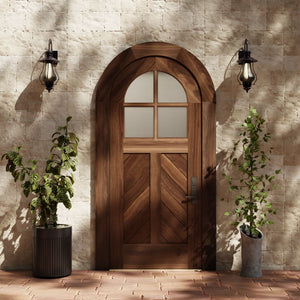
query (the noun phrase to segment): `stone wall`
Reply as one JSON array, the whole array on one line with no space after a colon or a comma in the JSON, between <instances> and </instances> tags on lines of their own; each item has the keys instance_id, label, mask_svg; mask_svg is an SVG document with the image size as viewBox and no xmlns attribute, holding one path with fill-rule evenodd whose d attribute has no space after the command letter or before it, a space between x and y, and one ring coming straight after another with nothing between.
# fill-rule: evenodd
<instances>
[{"instance_id":1,"label":"stone wall","mask_svg":"<svg viewBox=\"0 0 300 300\"><path fill-rule=\"evenodd\" d=\"M60 210L60 221L73 225L73 267L77 269L94 268L94 218L93 173L95 141L94 135L95 115L94 90L97 82L108 63L123 50L138 43L150 41L161 41L173 43L187 49L201 60L209 71L215 85L217 96L217 194L219 199L227 195L227 187L221 175L226 167L227 152L232 148L232 139L238 136L237 128L246 115L250 105L254 105L267 121L266 129L272 133L272 143L274 148L272 168L281 168L282 172L278 181L282 188L272 196L279 210L274 224L264 229L265 239L263 249L263 267L267 269L300 269L300 258L296 250L300 248L300 202L298 198L300 191L300 160L298 156L300 141L298 136L300 105L298 99L300 92L298 77L300 73L300 2L296 0L79 0L1 0L0 5L0 108L0 154L16 145L26 145L28 156L37 158L42 165L48 156L49 136L57 126L62 124L68 115L73 115L72 127L80 137L79 169L76 173L75 193L72 211ZM2 269L31 268L31 225L27 220L26 201L1 162L0 170L0 265ZM229 205L217 200L217 260L219 269L238 269L240 264L240 253L238 236L230 225L231 219L223 216ZM38 81L40 66L36 64L40 56L47 46L49 37L53 40L53 49L59 51L59 83L50 94L43 90ZM245 38L249 38L249 45L253 55L259 61L256 65L258 81L248 94L237 84L236 77L238 70L235 53L243 44Z\"/></svg>"}]
</instances>

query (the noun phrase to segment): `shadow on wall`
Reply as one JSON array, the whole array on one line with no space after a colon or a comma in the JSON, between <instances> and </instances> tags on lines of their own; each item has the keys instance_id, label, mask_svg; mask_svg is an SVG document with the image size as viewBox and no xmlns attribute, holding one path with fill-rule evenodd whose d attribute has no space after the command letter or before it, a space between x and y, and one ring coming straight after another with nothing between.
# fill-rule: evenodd
<instances>
[{"instance_id":1,"label":"shadow on wall","mask_svg":"<svg viewBox=\"0 0 300 300\"><path fill-rule=\"evenodd\" d=\"M229 160L228 153L224 150L217 152L217 169L219 170L217 173L217 195L216 199L217 203L217 223L216 227L217 235L217 270L230 270L239 268L239 259L235 256L239 253L240 249L239 236L237 239L238 231L231 225L234 221L233 217L228 217L224 215L225 211L228 211L230 204L226 200L220 201L221 198L229 199L228 191L228 187L224 181L222 177L223 170L226 170L229 164Z\"/></svg>"},{"instance_id":2,"label":"shadow on wall","mask_svg":"<svg viewBox=\"0 0 300 300\"><path fill-rule=\"evenodd\" d=\"M0 259L1 257L0 269L10 270L11 269L31 269L32 245L32 226L30 220L31 219L28 207L29 200L24 196L20 188L15 188L20 185L18 181L15 187L11 185L2 188L6 190L1 197L5 201L5 196L15 200L15 202L11 201L11 203L7 202L7 205L2 206L0 217L0 222L1 226L0 231ZM42 100L42 95L44 88L37 78L29 83L20 95L15 105L15 110L20 113L20 122L27 125L32 123L38 115L41 110ZM12 183L13 181L12 177L7 173L7 175ZM23 143L19 140L15 140L14 143ZM5 160L0 164L5 164ZM3 172L5 172L5 168L3 168ZM19 144L14 145L19 147Z\"/></svg>"},{"instance_id":3,"label":"shadow on wall","mask_svg":"<svg viewBox=\"0 0 300 300\"><path fill-rule=\"evenodd\" d=\"M217 270L230 270L239 268L239 259L235 256L239 254L240 248L239 238L237 239L238 230L234 230L232 224L234 220L224 216L224 212L227 211L230 205L225 201L221 203L220 199L227 196L228 187L222 180L222 174L227 168L229 164L229 159L227 151L217 149L216 162L217 160L217 195L216 199L217 203L217 220L216 224L217 238ZM232 115L233 116L237 100L242 89L237 80L237 75L239 72L239 67L236 62L237 58L237 51L227 65L224 75L224 79L217 89L216 94L217 103L216 108L216 112L217 130L221 128L233 120ZM223 139L223 135L222 132L216 135L221 139ZM234 135L231 139L235 139ZM230 139L227 143L231 143Z\"/></svg>"},{"instance_id":4,"label":"shadow on wall","mask_svg":"<svg viewBox=\"0 0 300 300\"><path fill-rule=\"evenodd\" d=\"M2 187L3 194L1 196L3 202L0 214L0 269L8 270L21 269L31 269L32 263L32 228L30 212L28 208L29 199L24 196L19 182L10 184L14 180L8 172L3 177L9 178ZM45 88L38 79L31 80L18 98L15 105L15 111L19 113L19 119L21 124L29 125L33 123L41 111L43 96L43 92ZM24 146L30 149L30 145L24 136L20 137L19 139L15 138L11 142L15 146ZM6 164L6 160L5 161L1 162L1 166ZM5 201L6 197L13 201ZM5 167L1 168L5 173ZM7 148L5 151L12 150ZM1 158L3 153L0 153Z\"/></svg>"},{"instance_id":5,"label":"shadow on wall","mask_svg":"<svg viewBox=\"0 0 300 300\"><path fill-rule=\"evenodd\" d=\"M231 224L235 221L233 216L229 217L224 215L225 212L229 210L231 205L226 200L220 201L221 198L230 199L230 195L228 193L228 186L226 181L222 177L222 172L228 168L229 160L228 153L223 150L217 153L217 168L220 170L217 173L217 183L218 181L217 190L217 223L216 227L217 235L217 270L225 270L240 269L240 257L236 255L240 255L240 239L238 230Z\"/></svg>"},{"instance_id":6,"label":"shadow on wall","mask_svg":"<svg viewBox=\"0 0 300 300\"><path fill-rule=\"evenodd\" d=\"M12 209L12 207L2 207L0 215L0 221L1 227L0 236L1 246L0 251L1 263L0 267L5 270L20 269L31 269L32 243L32 226L29 220L29 210L27 209L28 201L23 195L20 200L15 202L16 210Z\"/></svg>"},{"instance_id":7,"label":"shadow on wall","mask_svg":"<svg viewBox=\"0 0 300 300\"><path fill-rule=\"evenodd\" d=\"M38 115L41 110L42 102L43 98L42 98L45 87L42 85L38 79L34 79L34 80L30 82L20 95L17 101L15 106L15 110L20 112L21 114L20 119L21 123L32 124Z\"/></svg>"}]
</instances>

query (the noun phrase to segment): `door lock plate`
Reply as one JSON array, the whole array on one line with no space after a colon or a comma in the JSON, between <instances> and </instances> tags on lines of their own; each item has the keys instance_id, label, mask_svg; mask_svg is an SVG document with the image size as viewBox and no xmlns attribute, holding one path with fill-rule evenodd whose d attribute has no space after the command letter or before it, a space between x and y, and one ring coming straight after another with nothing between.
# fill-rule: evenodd
<instances>
[{"instance_id":1,"label":"door lock plate","mask_svg":"<svg viewBox=\"0 0 300 300\"><path fill-rule=\"evenodd\" d=\"M198 182L197 177L192 177L191 180L191 195L187 195L185 196L186 200L182 201L182 203L190 203L188 202L195 204L198 202Z\"/></svg>"}]
</instances>

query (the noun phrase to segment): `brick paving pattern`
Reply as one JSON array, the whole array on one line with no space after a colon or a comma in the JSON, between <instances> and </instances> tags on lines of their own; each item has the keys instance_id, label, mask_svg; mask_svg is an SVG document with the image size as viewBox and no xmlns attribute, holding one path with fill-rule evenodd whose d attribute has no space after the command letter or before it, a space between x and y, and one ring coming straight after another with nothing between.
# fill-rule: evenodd
<instances>
[{"instance_id":1,"label":"brick paving pattern","mask_svg":"<svg viewBox=\"0 0 300 300\"><path fill-rule=\"evenodd\" d=\"M145 299L187 299L191 300L198 299L220 299L224 300L231 299L270 299L274 300L281 299L300 299L300 272L292 271L266 271L261 279L252 279L240 277L238 272L214 272L183 270L114 270L112 271L73 271L72 275L64 278L50 279L40 279L31 277L31 272L25 271L8 272L0 270L0 300L7 300L87 300L118 299L122 300Z\"/></svg>"}]
</instances>

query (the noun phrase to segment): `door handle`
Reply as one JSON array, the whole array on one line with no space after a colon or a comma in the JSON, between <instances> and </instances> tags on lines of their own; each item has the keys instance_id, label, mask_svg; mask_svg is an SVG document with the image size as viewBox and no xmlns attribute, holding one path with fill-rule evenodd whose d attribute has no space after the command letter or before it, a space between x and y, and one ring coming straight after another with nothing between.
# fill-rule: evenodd
<instances>
[{"instance_id":1,"label":"door handle","mask_svg":"<svg viewBox=\"0 0 300 300\"><path fill-rule=\"evenodd\" d=\"M193 203L197 203L197 198L194 198L196 197L189 195L187 195L185 196L186 200L180 202L183 203L190 203L188 202Z\"/></svg>"},{"instance_id":2,"label":"door handle","mask_svg":"<svg viewBox=\"0 0 300 300\"><path fill-rule=\"evenodd\" d=\"M191 195L187 195L185 196L186 200L182 201L182 203L189 203L189 202L194 204L198 202L198 186L197 177L192 177L191 180Z\"/></svg>"}]
</instances>

